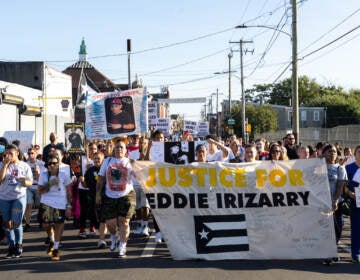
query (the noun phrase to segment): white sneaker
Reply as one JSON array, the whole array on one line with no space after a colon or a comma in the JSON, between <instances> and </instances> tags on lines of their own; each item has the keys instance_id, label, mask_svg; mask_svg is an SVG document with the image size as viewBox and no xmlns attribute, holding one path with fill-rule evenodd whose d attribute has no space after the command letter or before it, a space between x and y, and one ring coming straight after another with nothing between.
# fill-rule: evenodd
<instances>
[{"instance_id":1,"label":"white sneaker","mask_svg":"<svg viewBox=\"0 0 360 280\"><path fill-rule=\"evenodd\" d=\"M98 248L102 249L100 248L106 248L107 244L105 240L99 240L98 243Z\"/></svg>"},{"instance_id":2,"label":"white sneaker","mask_svg":"<svg viewBox=\"0 0 360 280\"><path fill-rule=\"evenodd\" d=\"M144 236L148 237L149 235L149 228L146 226L145 225L142 229L141 234Z\"/></svg>"},{"instance_id":3,"label":"white sneaker","mask_svg":"<svg viewBox=\"0 0 360 280\"><path fill-rule=\"evenodd\" d=\"M126 256L126 245L120 244L119 245L119 258L127 257Z\"/></svg>"},{"instance_id":4,"label":"white sneaker","mask_svg":"<svg viewBox=\"0 0 360 280\"><path fill-rule=\"evenodd\" d=\"M162 243L162 236L161 232L157 232L155 235L155 242L158 243Z\"/></svg>"},{"instance_id":5,"label":"white sneaker","mask_svg":"<svg viewBox=\"0 0 360 280\"><path fill-rule=\"evenodd\" d=\"M114 251L116 247L117 243L117 237L113 238L112 236L111 239L111 243L110 248L109 246L110 251Z\"/></svg>"},{"instance_id":6,"label":"white sneaker","mask_svg":"<svg viewBox=\"0 0 360 280\"><path fill-rule=\"evenodd\" d=\"M134 234L140 235L142 232L142 226L140 224L136 227L136 231L135 229Z\"/></svg>"}]
</instances>

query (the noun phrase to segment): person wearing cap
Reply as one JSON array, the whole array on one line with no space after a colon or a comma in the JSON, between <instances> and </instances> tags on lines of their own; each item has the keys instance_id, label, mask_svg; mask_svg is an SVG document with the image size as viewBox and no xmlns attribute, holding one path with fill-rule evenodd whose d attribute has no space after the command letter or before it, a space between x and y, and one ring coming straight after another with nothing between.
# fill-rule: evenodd
<instances>
[{"instance_id":1,"label":"person wearing cap","mask_svg":"<svg viewBox=\"0 0 360 280\"><path fill-rule=\"evenodd\" d=\"M33 177L31 169L25 162L19 160L19 148L15 145L12 144L7 146L4 155L2 162L0 164L0 211L3 216L3 223L8 243L8 253L5 258L17 258L21 257L23 250L22 246L23 234L22 220L26 209L26 188L32 185L33 181Z\"/></svg>"},{"instance_id":2,"label":"person wearing cap","mask_svg":"<svg viewBox=\"0 0 360 280\"><path fill-rule=\"evenodd\" d=\"M49 238L49 246L46 253L52 258L50 260L59 261L60 259L59 245L63 234L65 218L70 216L72 207L71 203L72 197L71 189L72 181L68 174L68 172L61 168L61 158L58 153L52 153L48 155L45 166L47 169L42 169L38 182L38 190L41 197L40 204L43 226Z\"/></svg>"},{"instance_id":3,"label":"person wearing cap","mask_svg":"<svg viewBox=\"0 0 360 280\"><path fill-rule=\"evenodd\" d=\"M189 141L189 142L193 141L193 138L191 134L187 129L186 132L185 130L182 136L181 141Z\"/></svg>"},{"instance_id":4,"label":"person wearing cap","mask_svg":"<svg viewBox=\"0 0 360 280\"><path fill-rule=\"evenodd\" d=\"M107 129L108 133L113 134L125 133L129 132L134 131L135 127L134 118L128 113L130 112L125 111L123 107L123 103L121 98L112 98L110 102L110 111L108 114L107 125Z\"/></svg>"}]
</instances>

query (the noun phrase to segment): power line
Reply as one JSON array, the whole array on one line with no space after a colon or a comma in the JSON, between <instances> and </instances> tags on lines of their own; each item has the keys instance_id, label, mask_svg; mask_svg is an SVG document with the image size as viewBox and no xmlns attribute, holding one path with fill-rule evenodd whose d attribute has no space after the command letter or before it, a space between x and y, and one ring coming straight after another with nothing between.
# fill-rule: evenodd
<instances>
[{"instance_id":1,"label":"power line","mask_svg":"<svg viewBox=\"0 0 360 280\"><path fill-rule=\"evenodd\" d=\"M340 36L326 44L315 50L303 56L300 60L302 60L307 57L314 54L319 51L329 46L339 40L353 32L359 28L360 28L360 25L357 26Z\"/></svg>"},{"instance_id":2,"label":"power line","mask_svg":"<svg viewBox=\"0 0 360 280\"><path fill-rule=\"evenodd\" d=\"M260 65L260 64L264 59L265 56L271 48L277 39L280 33L278 30L274 30L273 34L269 41L269 42L266 47L256 66L255 67L247 77L249 77L254 74L254 73ZM282 30L287 22L288 18L288 16L284 13L278 24L275 28L276 29ZM280 29L279 27L281 23L281 22L285 17L285 21L281 27Z\"/></svg>"},{"instance_id":3,"label":"power line","mask_svg":"<svg viewBox=\"0 0 360 280\"><path fill-rule=\"evenodd\" d=\"M315 58L308 62L300 64L302 65L306 65L311 63L315 61L337 49L343 46L349 42L360 36L360 33L356 35L339 45L333 48L321 55Z\"/></svg>"},{"instance_id":4,"label":"power line","mask_svg":"<svg viewBox=\"0 0 360 280\"><path fill-rule=\"evenodd\" d=\"M289 62L288 64L284 69L277 77L272 83L273 84L275 84L286 71L290 66L292 63L293 62Z\"/></svg>"},{"instance_id":5,"label":"power line","mask_svg":"<svg viewBox=\"0 0 360 280\"><path fill-rule=\"evenodd\" d=\"M286 7L286 4L284 4L280 6L269 12L266 12L258 16L248 20L242 23L246 25L251 22L258 20L260 18L264 17L266 15L270 15L270 16L274 14L276 12L284 7Z\"/></svg>"},{"instance_id":6,"label":"power line","mask_svg":"<svg viewBox=\"0 0 360 280\"><path fill-rule=\"evenodd\" d=\"M317 49L307 54L300 59L297 60L302 60L307 57L308 57L325 48L329 46L339 40L348 35L357 29L360 28L360 25L354 28L342 35L328 43ZM277 82L280 78L286 71L290 66L291 65L291 61L277 77L273 82L273 84ZM354 39L353 37L352 39Z\"/></svg>"},{"instance_id":7,"label":"power line","mask_svg":"<svg viewBox=\"0 0 360 280\"><path fill-rule=\"evenodd\" d=\"M142 76L149 76L149 75L165 71L181 67L192 63L197 62L204 59L214 56L227 50L229 49L227 48L226 48L211 54L198 58L195 59L184 63L173 66L172 66L158 70L146 73L141 75Z\"/></svg>"},{"instance_id":8,"label":"power line","mask_svg":"<svg viewBox=\"0 0 360 280\"><path fill-rule=\"evenodd\" d=\"M159 50L161 49L173 47L192 42L223 33L225 33L229 31L234 29L234 27L232 27L223 30L211 33L201 36L186 40L166 45L157 47L153 47L151 48L138 51L131 52L132 56L134 54L139 54L147 52ZM247 23L258 19L266 15L271 15L277 11L285 6L285 4L280 6L269 12L267 12L261 15L244 22L245 23ZM120 56L126 56L129 54L127 53L116 53L118 54L113 54L103 55L88 57L88 59L96 59L109 57ZM74 62L76 62L76 60L72 59L70 60L44 60L48 63ZM4 58L3 61L5 61Z\"/></svg>"},{"instance_id":9,"label":"power line","mask_svg":"<svg viewBox=\"0 0 360 280\"><path fill-rule=\"evenodd\" d=\"M338 27L353 16L360 11L360 8L358 9L348 16L341 21L332 28L318 38L303 49L300 52L300 53L304 51L319 41L327 35Z\"/></svg>"}]
</instances>

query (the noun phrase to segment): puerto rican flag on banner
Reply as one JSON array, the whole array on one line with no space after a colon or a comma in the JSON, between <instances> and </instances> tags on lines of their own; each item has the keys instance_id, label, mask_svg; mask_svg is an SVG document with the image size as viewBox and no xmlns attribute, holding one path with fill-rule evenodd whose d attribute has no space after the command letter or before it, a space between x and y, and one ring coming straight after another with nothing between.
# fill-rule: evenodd
<instances>
[{"instance_id":1,"label":"puerto rican flag on banner","mask_svg":"<svg viewBox=\"0 0 360 280\"><path fill-rule=\"evenodd\" d=\"M249 246L247 234L246 223L244 213L239 215L224 215L202 216L194 216L196 246L198 254L219 253L241 251L249 251Z\"/></svg>"}]
</instances>

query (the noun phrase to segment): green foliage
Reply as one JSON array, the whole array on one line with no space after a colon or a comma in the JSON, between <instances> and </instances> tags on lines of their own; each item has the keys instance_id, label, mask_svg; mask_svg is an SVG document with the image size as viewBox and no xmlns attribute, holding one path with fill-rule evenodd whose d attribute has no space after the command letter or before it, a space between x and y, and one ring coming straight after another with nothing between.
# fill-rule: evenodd
<instances>
[{"instance_id":1,"label":"green foliage","mask_svg":"<svg viewBox=\"0 0 360 280\"><path fill-rule=\"evenodd\" d=\"M245 110L247 120L248 118L248 123L251 124L251 128L250 139L253 139L254 134L262 133L270 131L275 131L277 128L277 114L276 110L272 109L270 105L251 105L247 104ZM235 121L236 124L234 128L235 134L243 137L242 132L242 108L240 104L235 104L232 108L232 117Z\"/></svg>"},{"instance_id":2,"label":"green foliage","mask_svg":"<svg viewBox=\"0 0 360 280\"><path fill-rule=\"evenodd\" d=\"M339 125L356 124L360 124L360 89L352 89L348 92L345 92L343 88L333 85L324 86L316 83L315 79L311 79L306 76L301 76L299 79L299 106L316 107L327 107L327 122L326 126L330 128ZM289 78L274 84L253 85L255 86L253 88L246 91L247 102L260 103L261 99L264 103L280 105L290 106L292 94L291 91L291 79Z\"/></svg>"}]
</instances>

